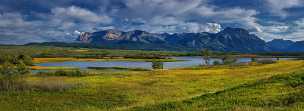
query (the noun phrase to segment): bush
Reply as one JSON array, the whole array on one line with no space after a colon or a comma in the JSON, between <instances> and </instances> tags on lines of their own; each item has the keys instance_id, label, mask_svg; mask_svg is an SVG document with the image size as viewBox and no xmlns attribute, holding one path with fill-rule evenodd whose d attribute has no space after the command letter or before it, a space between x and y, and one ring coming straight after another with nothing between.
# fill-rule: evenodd
<instances>
[{"instance_id":1,"label":"bush","mask_svg":"<svg viewBox=\"0 0 304 111\"><path fill-rule=\"evenodd\" d=\"M271 64L276 63L276 61L270 60L258 60L257 63L264 64Z\"/></svg>"},{"instance_id":2,"label":"bush","mask_svg":"<svg viewBox=\"0 0 304 111\"><path fill-rule=\"evenodd\" d=\"M62 76L77 77L81 77L87 75L85 74L79 70L57 70L59 71L51 72L39 72L38 75L47 76Z\"/></svg>"},{"instance_id":3,"label":"bush","mask_svg":"<svg viewBox=\"0 0 304 111\"><path fill-rule=\"evenodd\" d=\"M0 68L0 89L1 91L14 90L23 90L27 88L25 81L23 80L23 76L29 73L29 69L27 68L25 64L21 63L16 65L11 64L7 62L3 64L2 64Z\"/></svg>"},{"instance_id":4,"label":"bush","mask_svg":"<svg viewBox=\"0 0 304 111\"><path fill-rule=\"evenodd\" d=\"M30 73L30 69L28 68L27 64L32 64L31 62L31 58L27 56L23 55L16 56L12 55L0 55L0 90L3 91L14 90L12 91L19 90L23 90L27 88L26 82L23 80L23 76Z\"/></svg>"},{"instance_id":5,"label":"bush","mask_svg":"<svg viewBox=\"0 0 304 111\"><path fill-rule=\"evenodd\" d=\"M16 57L19 63L21 61L22 62L26 65L33 65L32 57L29 57L31 56L20 54L22 55L19 55Z\"/></svg>"},{"instance_id":6,"label":"bush","mask_svg":"<svg viewBox=\"0 0 304 111\"><path fill-rule=\"evenodd\" d=\"M215 61L214 60L213 65L221 65L221 62L219 61Z\"/></svg>"},{"instance_id":7,"label":"bush","mask_svg":"<svg viewBox=\"0 0 304 111\"><path fill-rule=\"evenodd\" d=\"M252 57L251 60L251 62L256 62L258 60L256 58Z\"/></svg>"},{"instance_id":8,"label":"bush","mask_svg":"<svg viewBox=\"0 0 304 111\"><path fill-rule=\"evenodd\" d=\"M152 64L152 68L155 69L163 69L164 65L163 67L163 62L157 62L153 61Z\"/></svg>"},{"instance_id":9,"label":"bush","mask_svg":"<svg viewBox=\"0 0 304 111\"><path fill-rule=\"evenodd\" d=\"M227 65L236 63L237 61L237 59L235 57L231 56L226 56L222 58L223 64Z\"/></svg>"},{"instance_id":10,"label":"bush","mask_svg":"<svg viewBox=\"0 0 304 111\"><path fill-rule=\"evenodd\" d=\"M30 56L22 54L18 55L8 54L0 54L0 64L3 64L7 62L12 64L16 64L15 65L20 63L21 62L25 64L26 65L33 65L32 58Z\"/></svg>"}]
</instances>

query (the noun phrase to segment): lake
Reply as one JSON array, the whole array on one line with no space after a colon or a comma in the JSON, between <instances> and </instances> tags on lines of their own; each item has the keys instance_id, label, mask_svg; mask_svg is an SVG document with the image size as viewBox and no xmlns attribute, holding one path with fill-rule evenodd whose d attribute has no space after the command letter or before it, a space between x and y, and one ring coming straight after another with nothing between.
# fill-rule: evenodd
<instances>
[{"instance_id":1,"label":"lake","mask_svg":"<svg viewBox=\"0 0 304 111\"><path fill-rule=\"evenodd\" d=\"M51 62L36 64L37 66L54 67L73 67L82 69L86 69L89 67L118 67L133 68L137 68L152 69L152 62L141 62L135 61L137 62L131 61L68 61L64 62ZM202 57L194 56L191 56L187 57L171 57L178 60L182 60L184 61L170 62L163 62L163 68L166 69L180 68L189 67L193 66L204 65L204 63ZM237 63L246 63L251 62L251 58L238 58L237 61ZM222 61L221 59L213 58L210 60L210 64L214 63L214 61L217 61L221 63ZM280 60L284 60L291 59L293 58L280 58ZM269 59L276 60L276 58L267 58ZM259 58L262 59L264 58Z\"/></svg>"}]
</instances>

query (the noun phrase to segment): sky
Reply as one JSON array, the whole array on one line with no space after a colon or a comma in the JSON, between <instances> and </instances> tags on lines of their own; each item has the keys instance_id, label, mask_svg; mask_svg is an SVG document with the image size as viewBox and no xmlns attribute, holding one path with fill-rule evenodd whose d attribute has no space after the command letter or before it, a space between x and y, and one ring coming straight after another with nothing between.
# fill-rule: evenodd
<instances>
[{"instance_id":1,"label":"sky","mask_svg":"<svg viewBox=\"0 0 304 111\"><path fill-rule=\"evenodd\" d=\"M304 40L304 0L0 0L0 43L9 44L22 44L30 42L63 41L72 41L78 36L80 32L91 32L109 29L116 29L124 31L137 30L142 30L155 33L161 33L206 32L215 33L220 31L227 27L235 27L247 29L252 33L267 41L274 39L286 39L296 41Z\"/></svg>"}]
</instances>

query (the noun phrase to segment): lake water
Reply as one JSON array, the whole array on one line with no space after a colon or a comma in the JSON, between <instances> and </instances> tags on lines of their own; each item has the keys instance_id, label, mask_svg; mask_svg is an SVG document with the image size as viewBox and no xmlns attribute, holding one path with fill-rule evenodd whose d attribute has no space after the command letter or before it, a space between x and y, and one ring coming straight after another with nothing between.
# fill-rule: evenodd
<instances>
[{"instance_id":1,"label":"lake water","mask_svg":"<svg viewBox=\"0 0 304 111\"><path fill-rule=\"evenodd\" d=\"M144 62L124 61L67 61L65 62L52 62L36 64L38 66L43 66L50 67L54 66L69 67L73 67L82 69L86 69L89 67L118 67L133 68L137 68L152 69L152 62ZM203 65L204 61L202 58L203 57L196 57L190 56L192 57L171 57L178 60L183 60L185 61L171 62L163 62L163 67L164 69L181 68L194 66ZM251 62L251 58L239 58L238 60L237 58L237 63L246 63ZM210 64L214 63L214 61L222 62L221 59L218 59L214 58L210 60ZM280 58L280 60L285 60L290 58ZM276 60L276 58L268 58L271 59Z\"/></svg>"}]
</instances>

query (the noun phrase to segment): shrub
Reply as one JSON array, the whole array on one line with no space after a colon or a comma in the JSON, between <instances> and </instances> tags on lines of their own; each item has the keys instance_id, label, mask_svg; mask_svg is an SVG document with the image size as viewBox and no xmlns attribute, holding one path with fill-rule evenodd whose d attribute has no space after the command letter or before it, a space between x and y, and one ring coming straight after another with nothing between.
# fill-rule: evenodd
<instances>
[{"instance_id":1,"label":"shrub","mask_svg":"<svg viewBox=\"0 0 304 111\"><path fill-rule=\"evenodd\" d=\"M163 62L152 62L152 68L155 69L163 69Z\"/></svg>"},{"instance_id":2,"label":"shrub","mask_svg":"<svg viewBox=\"0 0 304 111\"><path fill-rule=\"evenodd\" d=\"M22 55L19 55L16 57L19 63L21 61L22 62L26 65L33 65L32 57L31 56L20 54Z\"/></svg>"},{"instance_id":3,"label":"shrub","mask_svg":"<svg viewBox=\"0 0 304 111\"><path fill-rule=\"evenodd\" d=\"M19 90L23 90L27 88L26 82L23 80L23 76L30 73L30 70L27 65L31 65L32 64L32 60L31 57L24 55L17 55L19 56L13 55L4 54L0 55L0 89L1 91L5 91L12 90L12 91Z\"/></svg>"},{"instance_id":4,"label":"shrub","mask_svg":"<svg viewBox=\"0 0 304 111\"><path fill-rule=\"evenodd\" d=\"M252 57L251 60L251 62L256 62L258 60L254 57Z\"/></svg>"},{"instance_id":5,"label":"shrub","mask_svg":"<svg viewBox=\"0 0 304 111\"><path fill-rule=\"evenodd\" d=\"M62 76L77 77L81 77L87 75L85 74L79 70L57 70L59 71L51 72L39 72L38 75L47 76Z\"/></svg>"},{"instance_id":6,"label":"shrub","mask_svg":"<svg viewBox=\"0 0 304 111\"><path fill-rule=\"evenodd\" d=\"M25 64L26 65L33 65L32 58L30 56L22 54L18 55L10 54L0 54L0 64L3 64L7 62L12 64L16 64L15 65L20 63L21 62Z\"/></svg>"},{"instance_id":7,"label":"shrub","mask_svg":"<svg viewBox=\"0 0 304 111\"><path fill-rule=\"evenodd\" d=\"M16 70L18 74L23 75L29 74L30 73L30 69L25 63L21 62L19 62L16 66Z\"/></svg>"},{"instance_id":8,"label":"shrub","mask_svg":"<svg viewBox=\"0 0 304 111\"><path fill-rule=\"evenodd\" d=\"M213 65L220 65L221 64L220 61L215 61L214 60Z\"/></svg>"},{"instance_id":9,"label":"shrub","mask_svg":"<svg viewBox=\"0 0 304 111\"><path fill-rule=\"evenodd\" d=\"M235 57L231 56L226 56L222 58L223 64L229 65L227 64L233 64L237 62L237 59Z\"/></svg>"},{"instance_id":10,"label":"shrub","mask_svg":"<svg viewBox=\"0 0 304 111\"><path fill-rule=\"evenodd\" d=\"M276 61L270 60L258 60L257 63L264 64L271 64L276 63Z\"/></svg>"},{"instance_id":11,"label":"shrub","mask_svg":"<svg viewBox=\"0 0 304 111\"><path fill-rule=\"evenodd\" d=\"M0 70L0 89L1 91L16 90L23 90L27 88L25 81L23 80L23 76L29 73L29 70L25 64L21 62L20 63L16 65L6 62L5 63L1 65Z\"/></svg>"}]
</instances>

